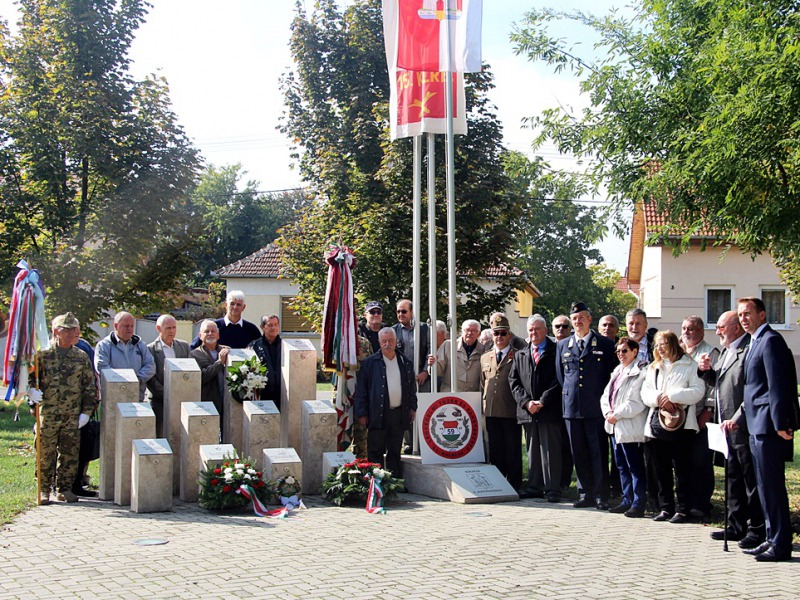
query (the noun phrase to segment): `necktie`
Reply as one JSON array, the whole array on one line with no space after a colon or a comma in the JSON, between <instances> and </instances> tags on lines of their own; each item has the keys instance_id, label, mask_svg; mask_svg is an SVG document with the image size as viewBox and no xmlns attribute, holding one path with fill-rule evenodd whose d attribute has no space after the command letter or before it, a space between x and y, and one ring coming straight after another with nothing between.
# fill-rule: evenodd
<instances>
[{"instance_id":1,"label":"necktie","mask_svg":"<svg viewBox=\"0 0 800 600\"><path fill-rule=\"evenodd\" d=\"M539 364L538 363L540 359L540 354L538 346L534 346L533 349L533 359L535 364Z\"/></svg>"},{"instance_id":2,"label":"necktie","mask_svg":"<svg viewBox=\"0 0 800 600\"><path fill-rule=\"evenodd\" d=\"M579 354L582 354L584 349L584 340L579 338L578 343Z\"/></svg>"},{"instance_id":3,"label":"necktie","mask_svg":"<svg viewBox=\"0 0 800 600\"><path fill-rule=\"evenodd\" d=\"M496 358L498 365L502 360L502 356L503 358L502 352L497 352Z\"/></svg>"}]
</instances>

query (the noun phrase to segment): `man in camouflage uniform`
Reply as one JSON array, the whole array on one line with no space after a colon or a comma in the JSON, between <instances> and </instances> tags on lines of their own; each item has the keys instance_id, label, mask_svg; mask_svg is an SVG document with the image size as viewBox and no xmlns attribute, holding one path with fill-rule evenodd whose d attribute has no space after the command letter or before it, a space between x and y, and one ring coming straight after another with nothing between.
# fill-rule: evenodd
<instances>
[{"instance_id":1,"label":"man in camouflage uniform","mask_svg":"<svg viewBox=\"0 0 800 600\"><path fill-rule=\"evenodd\" d=\"M50 484L55 481L58 501L75 502L79 498L71 491L77 472L80 444L79 428L86 424L95 408L97 397L93 368L86 353L74 347L80 336L80 324L71 312L55 317L52 326L55 343L49 350L38 352L39 374L39 390L30 390L31 401L39 405L40 465L43 486L40 503L49 504ZM59 466L56 470L56 458Z\"/></svg>"}]
</instances>

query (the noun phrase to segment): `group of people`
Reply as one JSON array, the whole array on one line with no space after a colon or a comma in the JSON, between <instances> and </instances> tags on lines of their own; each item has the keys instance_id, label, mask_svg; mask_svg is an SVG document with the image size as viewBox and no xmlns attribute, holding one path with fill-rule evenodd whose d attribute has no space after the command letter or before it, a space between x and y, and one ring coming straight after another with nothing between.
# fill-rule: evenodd
<instances>
[{"instance_id":1,"label":"group of people","mask_svg":"<svg viewBox=\"0 0 800 600\"><path fill-rule=\"evenodd\" d=\"M166 358L194 358L201 370L201 401L213 403L222 418L227 360L231 348L251 348L268 370L268 382L259 395L260 400L272 400L280 408L280 390L281 346L279 317L275 314L262 316L260 328L241 317L246 307L244 293L235 289L227 294L225 316L216 320L208 319L201 322L198 338L191 343L177 339L177 320L169 314L162 314L156 321L157 338L148 345L135 333L135 319L129 312L115 314L112 332L98 342L94 349L80 337L80 324L72 313L58 316L52 322L53 342L50 349L40 352L38 385L29 390L29 406L39 408L40 464L42 483L40 502L46 505L54 492L58 501L75 502L81 496L93 497L95 493L85 488L85 474L88 461L80 459L80 429L87 424L98 405L98 374L104 369L133 369L139 382L139 401L149 401L156 417L156 436L162 438L164 413L164 367Z\"/></svg>"},{"instance_id":2,"label":"group of people","mask_svg":"<svg viewBox=\"0 0 800 600\"><path fill-rule=\"evenodd\" d=\"M420 325L421 348L415 365L412 304L404 299L397 304L397 325L386 327L382 304L369 302L359 334L368 339L374 353L361 364L355 392L355 414L360 426L367 428L367 458L400 474L402 447L417 410L416 391L429 391L434 377L437 390L482 393L487 457L524 498L542 498L559 503L575 469L579 497L572 505L642 518L649 504L656 520L677 523L709 517L714 486L714 453L709 447L707 423L715 421L726 434L730 457L725 461L728 483L727 530L712 532L713 539L731 539L759 561L789 560L792 536L783 460L791 460L793 432L800 422L794 357L782 337L768 326L763 300L753 297L739 299L736 311L723 312L716 324L721 350L704 341L704 320L692 314L683 321L680 332L648 330L647 313L635 308L625 315L626 336L619 338L619 320L610 314L601 318L595 332L588 306L578 301L552 321L552 337L543 316L534 314L527 321L528 341L515 336L504 313L492 314L488 337L477 321L464 320L453 357L443 321L436 322L436 352L429 352L428 325ZM521 448L524 431L530 475L524 483ZM609 507L611 488L618 488L621 502ZM451 361L455 361L455 382L451 381Z\"/></svg>"}]
</instances>

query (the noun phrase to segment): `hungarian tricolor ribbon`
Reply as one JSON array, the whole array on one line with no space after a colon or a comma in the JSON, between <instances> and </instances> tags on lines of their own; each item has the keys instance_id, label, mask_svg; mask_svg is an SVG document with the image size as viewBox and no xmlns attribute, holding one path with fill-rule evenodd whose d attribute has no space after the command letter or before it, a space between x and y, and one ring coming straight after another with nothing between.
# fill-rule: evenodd
<instances>
[{"instance_id":1,"label":"hungarian tricolor ribbon","mask_svg":"<svg viewBox=\"0 0 800 600\"><path fill-rule=\"evenodd\" d=\"M252 501L253 510L256 515L264 517L269 516L269 512L270 512L258 498L253 488L248 485L241 485L235 492Z\"/></svg>"},{"instance_id":2,"label":"hungarian tricolor ribbon","mask_svg":"<svg viewBox=\"0 0 800 600\"><path fill-rule=\"evenodd\" d=\"M370 483L366 504L366 511L371 514L385 514L386 511L382 504L384 494L380 485L380 479L373 474L368 474L363 478Z\"/></svg>"}]
</instances>

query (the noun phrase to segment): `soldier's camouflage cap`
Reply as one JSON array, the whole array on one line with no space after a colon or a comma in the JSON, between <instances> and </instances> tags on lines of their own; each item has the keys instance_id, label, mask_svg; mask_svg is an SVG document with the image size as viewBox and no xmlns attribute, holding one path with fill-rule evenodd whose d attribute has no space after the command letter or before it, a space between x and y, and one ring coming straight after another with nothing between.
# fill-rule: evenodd
<instances>
[{"instance_id":1,"label":"soldier's camouflage cap","mask_svg":"<svg viewBox=\"0 0 800 600\"><path fill-rule=\"evenodd\" d=\"M66 329L79 328L80 326L78 319L74 315L73 313L69 312L68 313L61 315L55 317L52 323L52 328L54 329L61 328Z\"/></svg>"}]
</instances>

